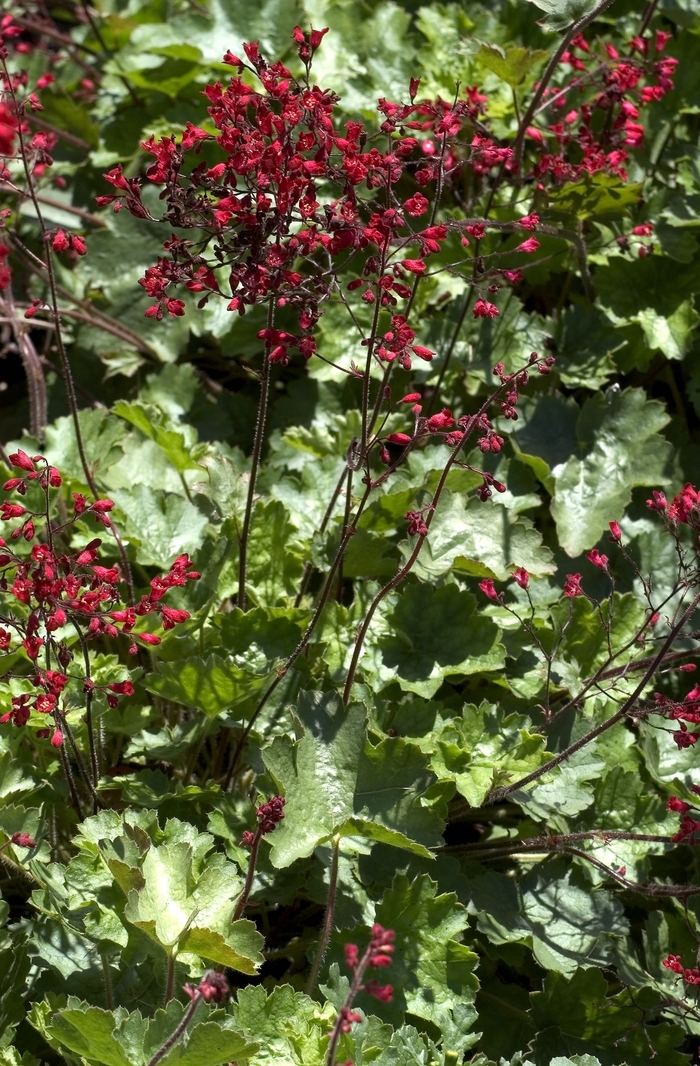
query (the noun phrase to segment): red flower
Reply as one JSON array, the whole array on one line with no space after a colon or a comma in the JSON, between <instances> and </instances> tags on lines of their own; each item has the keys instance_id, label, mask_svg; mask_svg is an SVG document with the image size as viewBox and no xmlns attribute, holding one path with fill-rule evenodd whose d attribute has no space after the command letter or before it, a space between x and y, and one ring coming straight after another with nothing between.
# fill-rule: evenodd
<instances>
[{"instance_id":1,"label":"red flower","mask_svg":"<svg viewBox=\"0 0 700 1066\"><path fill-rule=\"evenodd\" d=\"M519 586L524 589L528 587L530 576L528 572L525 568L520 567L513 572L512 577Z\"/></svg>"},{"instance_id":2,"label":"red flower","mask_svg":"<svg viewBox=\"0 0 700 1066\"><path fill-rule=\"evenodd\" d=\"M564 585L563 592L565 596L573 598L583 594L583 590L580 588L581 574L568 574Z\"/></svg>"},{"instance_id":3,"label":"red flower","mask_svg":"<svg viewBox=\"0 0 700 1066\"><path fill-rule=\"evenodd\" d=\"M155 647L161 643L161 639L158 635L150 633L140 633L135 635L145 643Z\"/></svg>"},{"instance_id":4,"label":"red flower","mask_svg":"<svg viewBox=\"0 0 700 1066\"><path fill-rule=\"evenodd\" d=\"M405 201L403 206L407 213L413 217L418 217L427 211L429 205L429 201L421 192L416 192L413 196Z\"/></svg>"},{"instance_id":5,"label":"red flower","mask_svg":"<svg viewBox=\"0 0 700 1066\"><path fill-rule=\"evenodd\" d=\"M530 231L534 231L539 223L539 216L533 212L523 217L518 220L518 225L522 228Z\"/></svg>"},{"instance_id":6,"label":"red flower","mask_svg":"<svg viewBox=\"0 0 700 1066\"><path fill-rule=\"evenodd\" d=\"M402 265L410 272L419 276L425 274L426 266L424 260L420 259L406 259L402 261Z\"/></svg>"},{"instance_id":7,"label":"red flower","mask_svg":"<svg viewBox=\"0 0 700 1066\"><path fill-rule=\"evenodd\" d=\"M112 683L108 685L109 690L117 695L130 696L134 695L134 688L133 683L129 680L116 683Z\"/></svg>"},{"instance_id":8,"label":"red flower","mask_svg":"<svg viewBox=\"0 0 700 1066\"><path fill-rule=\"evenodd\" d=\"M11 843L14 845L29 849L36 847L36 842L28 833L14 832L10 838Z\"/></svg>"},{"instance_id":9,"label":"red flower","mask_svg":"<svg viewBox=\"0 0 700 1066\"><path fill-rule=\"evenodd\" d=\"M176 625L184 622L190 617L190 613L185 610L176 609L164 606L161 611L161 617L164 629L168 630L172 629Z\"/></svg>"},{"instance_id":10,"label":"red flower","mask_svg":"<svg viewBox=\"0 0 700 1066\"><path fill-rule=\"evenodd\" d=\"M9 458L12 465L28 472L33 473L35 470L34 462L23 450L19 449L16 453L11 454Z\"/></svg>"},{"instance_id":11,"label":"red flower","mask_svg":"<svg viewBox=\"0 0 700 1066\"><path fill-rule=\"evenodd\" d=\"M442 411L432 416L427 419L427 427L430 432L436 432L448 430L454 425L455 421L451 411L443 407Z\"/></svg>"},{"instance_id":12,"label":"red flower","mask_svg":"<svg viewBox=\"0 0 700 1066\"><path fill-rule=\"evenodd\" d=\"M479 583L479 587L484 594L491 600L496 602L500 601L500 597L495 587L493 579L485 579Z\"/></svg>"},{"instance_id":13,"label":"red flower","mask_svg":"<svg viewBox=\"0 0 700 1066\"><path fill-rule=\"evenodd\" d=\"M500 313L497 307L480 297L476 302L473 309L473 314L475 318L496 318Z\"/></svg>"},{"instance_id":14,"label":"red flower","mask_svg":"<svg viewBox=\"0 0 700 1066\"><path fill-rule=\"evenodd\" d=\"M403 446L405 446L411 443L411 438L407 433L397 432L387 436L386 440L391 443Z\"/></svg>"},{"instance_id":15,"label":"red flower","mask_svg":"<svg viewBox=\"0 0 700 1066\"><path fill-rule=\"evenodd\" d=\"M608 557L605 555L600 553L596 548L587 553L587 559L595 566L606 571L608 568Z\"/></svg>"},{"instance_id":16,"label":"red flower","mask_svg":"<svg viewBox=\"0 0 700 1066\"><path fill-rule=\"evenodd\" d=\"M70 247L70 240L63 229L59 229L55 235L52 242L53 250L60 253L68 251Z\"/></svg>"}]
</instances>

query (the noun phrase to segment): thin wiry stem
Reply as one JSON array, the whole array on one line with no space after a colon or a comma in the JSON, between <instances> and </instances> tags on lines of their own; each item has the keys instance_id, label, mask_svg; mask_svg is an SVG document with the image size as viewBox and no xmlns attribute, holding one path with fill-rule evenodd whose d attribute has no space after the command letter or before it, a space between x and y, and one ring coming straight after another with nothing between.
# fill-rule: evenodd
<instances>
[{"instance_id":1,"label":"thin wiry stem","mask_svg":"<svg viewBox=\"0 0 700 1066\"><path fill-rule=\"evenodd\" d=\"M22 123L18 123L17 131L20 153L28 192L33 204L44 242L46 258L44 265L46 269L50 294L52 315L55 325L55 341L60 361L81 464L88 485L95 499L100 498L86 454L80 421L73 375L63 341L57 286L49 234L34 185L33 178L29 165L25 141L22 129ZM115 539L120 556L131 602L135 602L135 593L130 564L123 541L111 517L107 516L108 525ZM0 57L7 84L15 109L19 115L20 111L5 59Z\"/></svg>"},{"instance_id":2,"label":"thin wiry stem","mask_svg":"<svg viewBox=\"0 0 700 1066\"><path fill-rule=\"evenodd\" d=\"M271 366L269 355L271 344L266 343L260 380L260 392L251 463L251 468L243 524L239 540L239 584L237 604L242 611L246 610L247 602L246 587L248 547L257 478L260 465L267 415ZM271 296L268 307L267 324L268 331L272 328L274 320L274 301Z\"/></svg>"}]
</instances>

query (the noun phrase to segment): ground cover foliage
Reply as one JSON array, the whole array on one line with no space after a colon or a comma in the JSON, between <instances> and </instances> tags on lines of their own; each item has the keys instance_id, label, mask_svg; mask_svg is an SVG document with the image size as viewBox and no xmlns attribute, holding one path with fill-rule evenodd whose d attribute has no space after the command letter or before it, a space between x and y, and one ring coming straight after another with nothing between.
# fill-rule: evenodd
<instances>
[{"instance_id":1,"label":"ground cover foliage","mask_svg":"<svg viewBox=\"0 0 700 1066\"><path fill-rule=\"evenodd\" d=\"M700 351L698 337L700 10L696 0L497 0L485 4L260 0L107 0L97 5L24 1L2 20L0 307L4 476L0 592L0 1063L137 1066L478 1064L612 1066L699 1061L698 768Z\"/></svg>"}]
</instances>

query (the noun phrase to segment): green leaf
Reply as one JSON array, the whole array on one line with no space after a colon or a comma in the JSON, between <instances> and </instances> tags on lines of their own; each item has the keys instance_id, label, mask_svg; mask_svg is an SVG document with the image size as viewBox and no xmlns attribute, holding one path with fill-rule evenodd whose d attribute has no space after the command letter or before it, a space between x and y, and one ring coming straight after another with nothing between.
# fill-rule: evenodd
<instances>
[{"instance_id":1,"label":"green leaf","mask_svg":"<svg viewBox=\"0 0 700 1066\"><path fill-rule=\"evenodd\" d=\"M483 44L476 56L477 63L491 71L513 88L517 87L523 83L530 70L547 58L548 53L541 50L535 51L522 47L511 47L505 50L497 46L489 44Z\"/></svg>"},{"instance_id":2,"label":"green leaf","mask_svg":"<svg viewBox=\"0 0 700 1066\"><path fill-rule=\"evenodd\" d=\"M67 1007L54 1013L47 1028L48 1035L64 1047L90 1061L110 1066L144 1066L174 1031L182 1019L186 1008L174 999L151 1020L144 1019L139 1012L128 1013L122 1006L109 1012L69 998ZM162 1060L168 1066L215 1066L237 1059L245 1059L257 1050L257 1044L248 1040L231 1026L231 1021L220 1012L214 1012L218 1020L194 1022Z\"/></svg>"},{"instance_id":3,"label":"green leaf","mask_svg":"<svg viewBox=\"0 0 700 1066\"><path fill-rule=\"evenodd\" d=\"M218 856L210 859L199 877L194 864L195 856L193 844L182 841L151 846L146 853L141 866L142 884L129 891L124 915L129 922L141 929L173 957L183 952L191 952L218 964L232 967L244 973L254 974L262 959L260 952L262 937L248 920L231 921L233 907L242 887L242 881L236 868Z\"/></svg>"},{"instance_id":4,"label":"green leaf","mask_svg":"<svg viewBox=\"0 0 700 1066\"><path fill-rule=\"evenodd\" d=\"M517 515L509 507L484 504L473 498L466 500L464 496L454 492L438 510L431 525L429 536L413 570L416 575L428 581L453 570L470 575L506 580L514 569L522 565L534 576L543 576L555 571L551 550L542 545L542 537L527 518Z\"/></svg>"},{"instance_id":5,"label":"green leaf","mask_svg":"<svg viewBox=\"0 0 700 1066\"><path fill-rule=\"evenodd\" d=\"M258 504L254 512L249 543L248 572L248 582L260 603L270 606L283 605L288 597L294 597L298 588L303 568L301 553L293 551L298 541L295 535L295 529L283 504L277 501Z\"/></svg>"},{"instance_id":6,"label":"green leaf","mask_svg":"<svg viewBox=\"0 0 700 1066\"><path fill-rule=\"evenodd\" d=\"M569 980L560 974L550 973L545 980L543 990L531 994L531 1011L534 1023L540 1031L559 1034L559 1047L575 1055L574 1061L585 1061L587 1052L596 1052L604 1063L616 1063L622 1060L629 1066L644 1066L650 1061L651 1050L670 1066L684 1066L688 1059L676 1049L683 1039L683 1030L680 1025L656 1024L641 1031L637 1023L641 1009L655 1012L660 996L649 989L635 992L633 1000L626 990L616 995L609 995L605 977L595 969L580 970Z\"/></svg>"},{"instance_id":7,"label":"green leaf","mask_svg":"<svg viewBox=\"0 0 700 1066\"><path fill-rule=\"evenodd\" d=\"M375 746L366 745L358 769L354 806L353 824L359 827L362 834L376 840L407 848L425 856L427 848L439 846L444 822L439 812L423 803L423 799L433 780L425 757L415 745L401 738L387 738Z\"/></svg>"},{"instance_id":8,"label":"green leaf","mask_svg":"<svg viewBox=\"0 0 700 1066\"><path fill-rule=\"evenodd\" d=\"M239 991L233 1009L234 1023L249 1039L259 1041L259 1050L251 1058L251 1066L323 1066L327 1057L328 1036L335 1018L335 1011L330 1004L322 1005L287 984L279 984L269 992L264 988L250 986Z\"/></svg>"},{"instance_id":9,"label":"green leaf","mask_svg":"<svg viewBox=\"0 0 700 1066\"><path fill-rule=\"evenodd\" d=\"M555 211L576 215L581 220L602 217L609 219L622 217L627 214L630 207L640 201L642 196L642 183L629 183L611 174L597 173L588 175L573 183L567 183L549 195L550 204ZM577 0L562 0L563 3L571 2L576 4ZM529 0L539 4L541 0ZM559 0L551 0L555 4ZM546 0L542 0L542 7Z\"/></svg>"},{"instance_id":10,"label":"green leaf","mask_svg":"<svg viewBox=\"0 0 700 1066\"><path fill-rule=\"evenodd\" d=\"M430 765L440 779L454 781L459 792L474 807L479 807L493 789L519 777L523 777L544 763L549 756L545 749L545 740L541 735L533 733L531 720L524 715L504 712L503 708L482 701L481 706L465 705L461 717L452 718L421 742L421 746L432 753Z\"/></svg>"},{"instance_id":11,"label":"green leaf","mask_svg":"<svg viewBox=\"0 0 700 1066\"><path fill-rule=\"evenodd\" d=\"M379 923L396 931L395 950L389 975L395 990L394 1008L384 1014L399 1023L404 1009L415 1017L433 1024L442 1035L446 1051L461 1053L477 1039L468 1032L476 1019L474 1000L478 984L473 972L478 957L460 942L467 920L466 912L453 893L438 895L436 883L423 873L410 882L403 874L399 874L377 908L376 916Z\"/></svg>"},{"instance_id":12,"label":"green leaf","mask_svg":"<svg viewBox=\"0 0 700 1066\"><path fill-rule=\"evenodd\" d=\"M133 1066L115 1035L115 1028L126 1019L128 1013L121 1007L115 1012L108 1011L82 1004L78 1007L74 1005L75 1001L69 1001L71 1006L53 1015L49 1028L51 1035L61 1044L84 1058L109 1066Z\"/></svg>"},{"instance_id":13,"label":"green leaf","mask_svg":"<svg viewBox=\"0 0 700 1066\"><path fill-rule=\"evenodd\" d=\"M551 508L562 547L572 558L595 545L607 529L610 521L619 520L631 499L632 489L640 485L657 485L664 480L672 448L657 432L669 421L661 403L647 400L642 389L628 389L621 392L595 396L585 402L576 424L577 450L555 473L555 493Z\"/></svg>"},{"instance_id":14,"label":"green leaf","mask_svg":"<svg viewBox=\"0 0 700 1066\"><path fill-rule=\"evenodd\" d=\"M667 358L681 360L692 347L693 335L697 327L700 317L694 307L692 297L679 305L671 316L663 316L650 307L642 309L635 317L642 328L648 347L653 350L659 349Z\"/></svg>"},{"instance_id":15,"label":"green leaf","mask_svg":"<svg viewBox=\"0 0 700 1066\"><path fill-rule=\"evenodd\" d=\"M330 839L353 813L353 798L358 772L358 762L365 740L367 711L363 704L353 703L346 708L335 692L323 693L303 693L299 700L296 713L303 733L296 743L289 736L277 737L263 755L266 766L286 798L285 817L271 837L271 859L276 867L286 867L296 859L310 855L320 842Z\"/></svg>"},{"instance_id":16,"label":"green leaf","mask_svg":"<svg viewBox=\"0 0 700 1066\"><path fill-rule=\"evenodd\" d=\"M113 492L112 496L120 512L119 521L120 532L135 546L138 560L144 565L153 565L165 569L169 567L175 557L183 553L194 554L202 544L207 518L185 497L149 488L144 485L136 485L128 491L120 489Z\"/></svg>"},{"instance_id":17,"label":"green leaf","mask_svg":"<svg viewBox=\"0 0 700 1066\"><path fill-rule=\"evenodd\" d=\"M546 18L539 21L548 29L563 31L593 9L597 0L528 0L546 13Z\"/></svg>"},{"instance_id":18,"label":"green leaf","mask_svg":"<svg viewBox=\"0 0 700 1066\"><path fill-rule=\"evenodd\" d=\"M191 449L186 446L184 433L173 428L168 416L153 405L138 402L128 403L121 401L113 407L114 413L137 428L147 437L153 440L162 450L177 471L181 473L189 469L198 469L198 464L191 458Z\"/></svg>"},{"instance_id":19,"label":"green leaf","mask_svg":"<svg viewBox=\"0 0 700 1066\"><path fill-rule=\"evenodd\" d=\"M499 631L495 624L477 613L475 597L451 584L437 588L428 584L412 584L401 593L395 608L388 614L387 623L390 631L377 641L372 663L382 684L397 680L402 689L427 697L432 696L447 677L499 670L504 664L504 650L499 641Z\"/></svg>"},{"instance_id":20,"label":"green leaf","mask_svg":"<svg viewBox=\"0 0 700 1066\"><path fill-rule=\"evenodd\" d=\"M215 654L206 657L196 656L170 662L161 662L156 672L147 675L143 683L148 691L188 707L199 708L211 719L224 712L236 718L243 718L250 712L266 678L252 675L239 667Z\"/></svg>"},{"instance_id":21,"label":"green leaf","mask_svg":"<svg viewBox=\"0 0 700 1066\"><path fill-rule=\"evenodd\" d=\"M530 946L537 962L543 967L571 977L579 966L588 967L603 966L610 960L615 938L626 935L628 927L621 904L602 890L593 891L577 870L556 859L540 864L518 883L500 874L489 872L471 879L472 903L478 914L478 927L493 944L523 941Z\"/></svg>"}]
</instances>

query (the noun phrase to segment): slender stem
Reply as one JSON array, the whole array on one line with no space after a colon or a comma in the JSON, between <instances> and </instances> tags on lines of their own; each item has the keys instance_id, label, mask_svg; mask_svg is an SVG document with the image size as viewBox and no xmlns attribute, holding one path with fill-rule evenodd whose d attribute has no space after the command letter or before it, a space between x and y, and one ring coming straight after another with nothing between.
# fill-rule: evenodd
<instances>
[{"instance_id":1,"label":"slender stem","mask_svg":"<svg viewBox=\"0 0 700 1066\"><path fill-rule=\"evenodd\" d=\"M74 780L65 748L62 743L58 750L61 763L68 785L71 801L80 821L84 820Z\"/></svg>"},{"instance_id":2,"label":"slender stem","mask_svg":"<svg viewBox=\"0 0 700 1066\"><path fill-rule=\"evenodd\" d=\"M174 992L174 987L176 963L176 956L168 954L167 961L165 997L165 1005L173 998Z\"/></svg>"},{"instance_id":3,"label":"slender stem","mask_svg":"<svg viewBox=\"0 0 700 1066\"><path fill-rule=\"evenodd\" d=\"M95 813L102 807L95 788L86 767L81 753L77 746L73 732L64 713L60 726L61 730L65 732L71 747L78 769L81 778L84 782L93 799L93 803L95 807Z\"/></svg>"},{"instance_id":4,"label":"slender stem","mask_svg":"<svg viewBox=\"0 0 700 1066\"><path fill-rule=\"evenodd\" d=\"M239 585L237 603L240 610L245 611L247 601L246 592L247 558L248 543L255 495L255 491L264 437L267 414L271 366L269 356L271 345L266 341L260 383L260 394L251 461L251 469L243 525L239 539ZM274 320L274 303L271 297L268 307L267 330L271 330Z\"/></svg>"},{"instance_id":5,"label":"slender stem","mask_svg":"<svg viewBox=\"0 0 700 1066\"><path fill-rule=\"evenodd\" d=\"M48 420L46 387L41 360L32 340L27 322L19 318L11 286L0 294L0 307L6 311L15 338L15 342L24 368L27 383L30 413L30 431L39 441L43 441L45 428Z\"/></svg>"},{"instance_id":6,"label":"slender stem","mask_svg":"<svg viewBox=\"0 0 700 1066\"><path fill-rule=\"evenodd\" d=\"M464 297L463 303L448 346L443 358L437 382L432 388L428 405L425 413L428 417L434 409L435 402L439 399L439 394L457 342L462 327L469 308L474 291L473 285L471 285Z\"/></svg>"},{"instance_id":7,"label":"slender stem","mask_svg":"<svg viewBox=\"0 0 700 1066\"><path fill-rule=\"evenodd\" d=\"M80 422L74 382L70 365L63 341L59 308L57 287L49 236L34 184L28 161L21 121L17 128L20 152L28 190L44 240L46 255L45 263L51 298L52 317L55 323L55 339L63 374L80 460L87 482L94 497L100 498L86 455ZM110 516L106 517L118 547L132 604L135 599L134 586L127 554L122 540ZM5 59L1 58L2 65L8 86L12 84ZM15 109L19 110L14 92L10 89Z\"/></svg>"},{"instance_id":8,"label":"slender stem","mask_svg":"<svg viewBox=\"0 0 700 1066\"><path fill-rule=\"evenodd\" d=\"M235 907L232 918L234 922L241 918L247 905L248 900L254 881L255 870L260 842L263 836L260 825L258 826L251 844L250 855L246 877L243 889Z\"/></svg>"},{"instance_id":9,"label":"slender stem","mask_svg":"<svg viewBox=\"0 0 700 1066\"><path fill-rule=\"evenodd\" d=\"M639 35L643 36L653 16L659 0L650 0L647 6L640 28Z\"/></svg>"},{"instance_id":10,"label":"slender stem","mask_svg":"<svg viewBox=\"0 0 700 1066\"><path fill-rule=\"evenodd\" d=\"M225 791L229 786L239 758L252 727L272 694L307 646L320 619L330 594L335 576L341 563L351 537L354 533L359 518L363 512L372 488L371 480L367 476L365 492L352 519L345 532L332 565L326 576L326 580L312 616L299 643L262 696L259 701L238 742L228 769L223 787Z\"/></svg>"},{"instance_id":11,"label":"slender stem","mask_svg":"<svg viewBox=\"0 0 700 1066\"><path fill-rule=\"evenodd\" d=\"M346 1013L350 1010L362 984L365 971L368 965L371 953L371 942L355 969L354 976L342 1008L338 1013L331 1035L328 1051L327 1066L334 1066L336 1051Z\"/></svg>"},{"instance_id":12,"label":"slender stem","mask_svg":"<svg viewBox=\"0 0 700 1066\"><path fill-rule=\"evenodd\" d=\"M375 612L384 598L400 584L409 573L418 557L425 537L420 536L408 560L381 590L377 593L369 607L356 638L353 654L347 675L343 693L343 702L347 705L350 699L350 695L357 667L367 632Z\"/></svg>"},{"instance_id":13,"label":"slender stem","mask_svg":"<svg viewBox=\"0 0 700 1066\"><path fill-rule=\"evenodd\" d=\"M337 889L340 838L336 837L334 841L331 864L329 874L329 882L327 902L323 927L306 990L306 995L313 996L315 991L320 971L328 946L332 932Z\"/></svg>"},{"instance_id":14,"label":"slender stem","mask_svg":"<svg viewBox=\"0 0 700 1066\"><path fill-rule=\"evenodd\" d=\"M377 290L373 319L370 335L367 341L367 353L365 369L363 378L361 411L362 423L360 447L361 461L365 461L367 454L370 391L372 362L381 306L381 296L379 290ZM384 273L385 267L386 248L383 248L380 275Z\"/></svg>"},{"instance_id":15,"label":"slender stem","mask_svg":"<svg viewBox=\"0 0 700 1066\"><path fill-rule=\"evenodd\" d=\"M102 228L106 227L106 222L102 219L84 210L50 197L37 193L36 196L37 201L51 207L57 208L67 213L72 214L91 224ZM5 194L11 193L26 198L26 194L24 190L12 187L6 182L0 182L0 189ZM88 145L84 146L89 149Z\"/></svg>"},{"instance_id":16,"label":"slender stem","mask_svg":"<svg viewBox=\"0 0 700 1066\"><path fill-rule=\"evenodd\" d=\"M109 1011L114 1009L113 989L110 969L108 960L105 955L101 955L105 988L105 996L106 1006Z\"/></svg>"},{"instance_id":17,"label":"slender stem","mask_svg":"<svg viewBox=\"0 0 700 1066\"><path fill-rule=\"evenodd\" d=\"M398 586L410 572L419 555L427 536L427 532L419 536L409 559L376 595L370 605L356 638L355 645L343 692L343 700L346 705L349 701L351 690L367 631L376 610L386 596ZM510 385L502 383L482 405L476 415L471 416L465 426L462 439L454 446L438 481L425 522L428 532L431 525L449 473L475 428L480 415L486 412L489 407Z\"/></svg>"},{"instance_id":18,"label":"slender stem","mask_svg":"<svg viewBox=\"0 0 700 1066\"><path fill-rule=\"evenodd\" d=\"M318 530L320 534L324 533L330 520L338 498L341 492L343 484L346 478L347 467L345 467L340 476L327 507ZM300 587L294 602L294 607L299 607L300 603L307 589L309 580L313 569L313 564L307 561L304 567Z\"/></svg>"},{"instance_id":19,"label":"slender stem","mask_svg":"<svg viewBox=\"0 0 700 1066\"><path fill-rule=\"evenodd\" d=\"M347 471L346 493L346 497L343 524L341 532L341 541L344 537L349 524L352 501L352 488L353 470L349 467ZM339 560L337 586L337 599L340 603L342 599L343 581L343 558Z\"/></svg>"},{"instance_id":20,"label":"slender stem","mask_svg":"<svg viewBox=\"0 0 700 1066\"><path fill-rule=\"evenodd\" d=\"M96 748L92 717L92 708L93 692L89 687L86 696L86 706L85 719L88 735L88 740L93 786L96 791L99 784L100 776L100 767ZM81 629L73 618L73 625L78 634L83 654L86 679L91 679L91 665L87 643Z\"/></svg>"},{"instance_id":21,"label":"slender stem","mask_svg":"<svg viewBox=\"0 0 700 1066\"><path fill-rule=\"evenodd\" d=\"M672 837L668 835L640 834L630 832L599 830L590 830L558 835L529 838L512 842L497 840L444 846L440 851L473 854L478 858L481 853L498 850L509 850L512 846L513 850L528 849L540 850L544 847L553 847L568 846L571 841L590 840L605 843L611 840L632 840L672 844Z\"/></svg>"},{"instance_id":22,"label":"slender stem","mask_svg":"<svg viewBox=\"0 0 700 1066\"><path fill-rule=\"evenodd\" d=\"M624 718L635 703L663 660L672 643L700 603L700 592L693 599L671 631L657 654L652 660L636 688L613 716L572 744L539 768L520 780L496 790L487 799L487 806L500 802L511 793L524 787L558 766L573 754L601 735Z\"/></svg>"},{"instance_id":23,"label":"slender stem","mask_svg":"<svg viewBox=\"0 0 700 1066\"><path fill-rule=\"evenodd\" d=\"M156 1066L163 1059L182 1036L186 1030L191 1020L202 997L198 988L193 993L192 1001L188 1006L180 1022L169 1038L168 1038L148 1062L147 1066Z\"/></svg>"}]
</instances>

